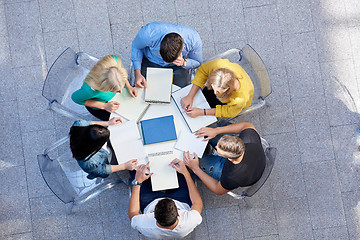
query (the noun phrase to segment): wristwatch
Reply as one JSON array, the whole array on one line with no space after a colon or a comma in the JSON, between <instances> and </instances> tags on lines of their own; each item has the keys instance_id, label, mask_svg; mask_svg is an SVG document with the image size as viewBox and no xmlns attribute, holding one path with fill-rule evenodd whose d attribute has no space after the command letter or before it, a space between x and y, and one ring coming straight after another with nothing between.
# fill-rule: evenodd
<instances>
[{"instance_id":1,"label":"wristwatch","mask_svg":"<svg viewBox=\"0 0 360 240\"><path fill-rule=\"evenodd\" d=\"M184 57L184 61L183 66L186 67L187 63L186 59Z\"/></svg>"},{"instance_id":2,"label":"wristwatch","mask_svg":"<svg viewBox=\"0 0 360 240\"><path fill-rule=\"evenodd\" d=\"M139 182L134 179L131 183L133 185L137 185L141 186L143 184Z\"/></svg>"}]
</instances>

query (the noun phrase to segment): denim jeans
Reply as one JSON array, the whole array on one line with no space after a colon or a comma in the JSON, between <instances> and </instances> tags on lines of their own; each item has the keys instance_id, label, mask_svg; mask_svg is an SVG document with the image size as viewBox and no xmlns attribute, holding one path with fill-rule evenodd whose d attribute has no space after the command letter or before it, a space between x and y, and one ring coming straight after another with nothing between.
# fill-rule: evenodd
<instances>
[{"instance_id":1,"label":"denim jeans","mask_svg":"<svg viewBox=\"0 0 360 240\"><path fill-rule=\"evenodd\" d=\"M176 200L181 202L186 203L191 207L192 205L191 198L190 200L189 192L186 181L183 175L178 173L177 174L179 184L179 188L175 189L171 189L163 191L152 191L151 179L150 178L142 183L142 185L140 189L140 208L141 212L143 212L146 206L154 200L160 198L165 198L165 197ZM135 177L136 171L129 171L130 175L130 180L132 181Z\"/></svg>"},{"instance_id":2,"label":"denim jeans","mask_svg":"<svg viewBox=\"0 0 360 240\"><path fill-rule=\"evenodd\" d=\"M219 181L221 177L222 171L224 164L227 160L226 158L220 156L214 155L205 155L204 157L199 160L199 165L202 170L207 174L215 179Z\"/></svg>"}]
</instances>

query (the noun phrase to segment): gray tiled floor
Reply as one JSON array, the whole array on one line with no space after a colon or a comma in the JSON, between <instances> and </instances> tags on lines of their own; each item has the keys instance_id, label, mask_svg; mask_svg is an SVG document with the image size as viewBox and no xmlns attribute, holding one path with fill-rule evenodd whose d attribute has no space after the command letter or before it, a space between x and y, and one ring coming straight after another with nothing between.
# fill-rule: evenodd
<instances>
[{"instance_id":1,"label":"gray tiled floor","mask_svg":"<svg viewBox=\"0 0 360 240\"><path fill-rule=\"evenodd\" d=\"M355 159L355 132L360 122L360 4L358 0L278 0L185 0L138 0L134 1L98 0L0 0L0 129L1 137L0 180L0 239L141 239L141 235L131 229L127 216L128 197L126 188L121 186L104 193L99 197L74 209L74 215L66 215L64 206L49 190L41 177L37 164L36 155L42 152L45 146L67 132L63 128L70 122L46 109L46 101L41 95L41 88L47 71L56 57L68 46L77 51L84 51L98 57L112 52L121 55L126 65L130 64L131 41L141 26L152 21L164 21L192 26L199 32L204 43L204 59L231 48L251 44L263 58L270 72L273 90L267 107L236 121L252 121L260 132L279 151L275 167L269 181L253 198L248 199L253 208L247 208L243 202L237 202L227 196L215 196L200 183L199 187L204 200L203 222L197 229L194 235L196 239L251 239L255 240L294 239L360 239L360 158ZM355 103L351 101L347 91L351 93Z\"/></svg>"}]
</instances>

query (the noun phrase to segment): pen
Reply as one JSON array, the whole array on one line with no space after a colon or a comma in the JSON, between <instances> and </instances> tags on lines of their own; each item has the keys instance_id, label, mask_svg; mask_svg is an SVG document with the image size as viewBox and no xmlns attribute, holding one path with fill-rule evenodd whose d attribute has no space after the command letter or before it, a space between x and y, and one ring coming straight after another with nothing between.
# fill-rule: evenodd
<instances>
[{"instance_id":1,"label":"pen","mask_svg":"<svg viewBox=\"0 0 360 240\"><path fill-rule=\"evenodd\" d=\"M180 161L172 162L171 161L170 165L173 164L177 164L181 161L179 160Z\"/></svg>"}]
</instances>

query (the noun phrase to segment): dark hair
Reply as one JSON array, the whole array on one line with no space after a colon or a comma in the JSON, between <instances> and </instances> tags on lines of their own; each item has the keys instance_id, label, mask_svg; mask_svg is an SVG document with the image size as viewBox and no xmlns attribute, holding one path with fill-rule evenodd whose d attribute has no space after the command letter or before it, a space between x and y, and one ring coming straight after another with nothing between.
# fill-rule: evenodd
<instances>
[{"instance_id":1,"label":"dark hair","mask_svg":"<svg viewBox=\"0 0 360 240\"><path fill-rule=\"evenodd\" d=\"M154 215L156 220L158 224L164 227L168 227L172 225L176 222L178 214L177 208L174 201L172 199L168 198L164 198L157 203L155 207Z\"/></svg>"},{"instance_id":2,"label":"dark hair","mask_svg":"<svg viewBox=\"0 0 360 240\"><path fill-rule=\"evenodd\" d=\"M72 126L69 133L70 137L70 148L74 158L77 160L87 160L91 158L94 154L100 150L105 143L109 140L110 132L107 128L99 125L91 125L87 126Z\"/></svg>"},{"instance_id":3,"label":"dark hair","mask_svg":"<svg viewBox=\"0 0 360 240\"><path fill-rule=\"evenodd\" d=\"M180 54L182 50L183 46L183 41L182 37L179 34L175 33L168 33L162 40L160 46L160 53L162 57L165 62L170 63L176 60Z\"/></svg>"}]
</instances>

